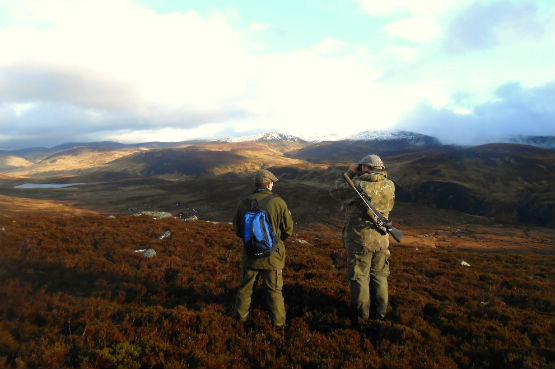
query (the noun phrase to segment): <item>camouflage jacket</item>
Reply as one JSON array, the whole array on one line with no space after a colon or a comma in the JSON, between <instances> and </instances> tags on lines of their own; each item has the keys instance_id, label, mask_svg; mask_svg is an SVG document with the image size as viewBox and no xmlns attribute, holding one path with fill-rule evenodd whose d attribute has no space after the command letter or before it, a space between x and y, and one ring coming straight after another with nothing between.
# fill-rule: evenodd
<instances>
[{"instance_id":1,"label":"camouflage jacket","mask_svg":"<svg viewBox=\"0 0 555 369\"><path fill-rule=\"evenodd\" d=\"M342 175L330 188L330 195L335 199L341 202L342 208L345 212L346 223L344 229L343 237L345 245L350 252L361 252L374 251L387 248L389 244L388 235L383 235L371 221L367 213L366 208L358 196L345 180ZM353 180L354 184L364 191L371 199L371 204L387 218L394 205L395 195L395 188L393 182L387 178L387 173L383 171L368 172L356 174L349 171L348 174Z\"/></svg>"},{"instance_id":2,"label":"camouflage jacket","mask_svg":"<svg viewBox=\"0 0 555 369\"><path fill-rule=\"evenodd\" d=\"M285 260L285 247L283 241L292 235L293 231L293 221L291 215L285 202L281 197L275 195L275 197L269 201L266 207L274 232L279 240L276 251L271 255L267 257L251 257L246 254L244 246L242 252L242 259L241 263L242 267L251 269L279 270L283 269ZM233 221L234 229L236 235L241 238L243 237L243 217L247 210L245 205L241 199L237 206ZM270 190L257 190L247 198L260 201L266 197L273 194Z\"/></svg>"}]
</instances>

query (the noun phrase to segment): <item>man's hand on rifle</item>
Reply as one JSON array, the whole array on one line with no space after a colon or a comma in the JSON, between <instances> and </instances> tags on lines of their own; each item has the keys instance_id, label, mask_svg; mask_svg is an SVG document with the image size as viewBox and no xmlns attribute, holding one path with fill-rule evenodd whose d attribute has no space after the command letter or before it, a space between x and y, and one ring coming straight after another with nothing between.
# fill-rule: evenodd
<instances>
[{"instance_id":1,"label":"man's hand on rifle","mask_svg":"<svg viewBox=\"0 0 555 369\"><path fill-rule=\"evenodd\" d=\"M351 179L359 170L359 165L360 164L354 163L349 166L347 173Z\"/></svg>"}]
</instances>

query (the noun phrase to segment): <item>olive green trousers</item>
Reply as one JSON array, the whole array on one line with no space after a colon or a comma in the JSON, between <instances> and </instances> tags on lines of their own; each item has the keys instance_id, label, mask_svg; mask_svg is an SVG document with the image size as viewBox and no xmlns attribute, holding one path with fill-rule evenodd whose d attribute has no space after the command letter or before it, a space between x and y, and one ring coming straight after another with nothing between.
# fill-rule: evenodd
<instances>
[{"instance_id":1,"label":"olive green trousers","mask_svg":"<svg viewBox=\"0 0 555 369\"><path fill-rule=\"evenodd\" d=\"M376 251L370 251L366 253L348 253L347 262L347 276L350 286L351 307L355 309L359 316L364 319L368 319L371 313L373 316L380 315L385 316L388 304L388 283L387 278L390 274L389 267L389 251L388 248Z\"/></svg>"},{"instance_id":2,"label":"olive green trousers","mask_svg":"<svg viewBox=\"0 0 555 369\"><path fill-rule=\"evenodd\" d=\"M240 286L236 295L235 310L234 314L239 320L243 321L247 319L249 311L253 289L260 276L263 282L263 286L266 296L266 304L272 316L275 326L284 326L286 318L284 300L282 294L283 281L282 276L282 270L266 270L241 268Z\"/></svg>"}]
</instances>

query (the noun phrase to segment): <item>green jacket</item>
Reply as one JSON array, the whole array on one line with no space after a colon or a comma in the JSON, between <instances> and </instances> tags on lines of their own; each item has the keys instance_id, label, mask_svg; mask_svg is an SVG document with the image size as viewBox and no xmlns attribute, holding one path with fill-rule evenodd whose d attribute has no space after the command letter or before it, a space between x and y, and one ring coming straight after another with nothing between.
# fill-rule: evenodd
<instances>
[{"instance_id":1,"label":"green jacket","mask_svg":"<svg viewBox=\"0 0 555 369\"><path fill-rule=\"evenodd\" d=\"M330 195L335 199L341 202L342 208L345 212L346 223L343 236L346 247L349 251L356 252L374 251L387 248L389 244L388 235L384 235L378 231L377 227L371 222L367 214L366 209L358 196L345 180L341 176L330 188ZM394 205L395 195L395 188L393 182L387 178L387 173L384 171L378 171L357 174L350 172L347 173L352 177L354 184L360 187L371 199L371 204L387 218Z\"/></svg>"},{"instance_id":2,"label":"green jacket","mask_svg":"<svg viewBox=\"0 0 555 369\"><path fill-rule=\"evenodd\" d=\"M271 255L267 257L251 257L246 254L244 246L242 252L242 258L241 267L250 269L283 270L285 259L285 247L283 241L292 235L293 231L293 221L289 210L284 200L275 194L275 197L269 201L266 207L273 229L279 241L275 252ZM236 212L233 219L234 231L238 237L243 238L242 219L247 210L243 200L240 200L237 206ZM246 198L251 199L255 199L259 202L266 197L273 194L270 190L264 189L258 189Z\"/></svg>"}]
</instances>

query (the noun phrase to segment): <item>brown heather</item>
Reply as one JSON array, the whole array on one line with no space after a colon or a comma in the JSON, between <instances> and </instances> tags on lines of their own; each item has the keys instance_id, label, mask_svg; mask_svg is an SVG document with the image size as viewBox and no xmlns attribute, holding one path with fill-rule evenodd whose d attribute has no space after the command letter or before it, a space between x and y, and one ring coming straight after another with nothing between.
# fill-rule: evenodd
<instances>
[{"instance_id":1,"label":"brown heather","mask_svg":"<svg viewBox=\"0 0 555 369\"><path fill-rule=\"evenodd\" d=\"M250 322L242 327L231 317L239 267L240 240L235 237L229 224L123 216L112 219L95 215L66 217L25 216L0 219L0 367L15 368L327 368L546 368L554 366L555 259L553 253L465 252L448 248L420 248L391 245L390 307L387 322L370 321L353 328L347 318L348 286L344 279L346 254L339 238L339 230L322 227L316 232L300 231L286 243L288 255L284 277L284 293L288 314L288 323L283 333L271 327L269 316L261 304L260 291L256 292ZM157 256L148 260L133 251L146 248L156 249ZM171 238L159 239L168 229L172 232ZM467 261L472 267L460 266L460 259Z\"/></svg>"}]
</instances>

